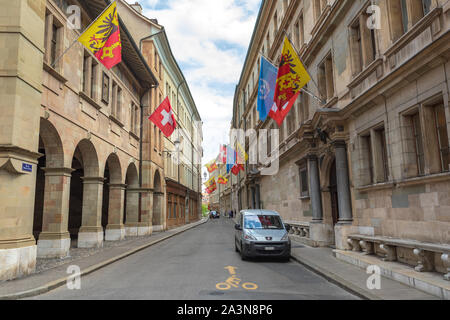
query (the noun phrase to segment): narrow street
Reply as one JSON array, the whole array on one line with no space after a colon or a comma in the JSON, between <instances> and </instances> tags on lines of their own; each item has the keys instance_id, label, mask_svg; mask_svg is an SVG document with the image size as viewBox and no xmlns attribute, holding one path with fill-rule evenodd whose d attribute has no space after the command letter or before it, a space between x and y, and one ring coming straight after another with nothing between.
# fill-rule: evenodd
<instances>
[{"instance_id":1,"label":"narrow street","mask_svg":"<svg viewBox=\"0 0 450 320\"><path fill-rule=\"evenodd\" d=\"M43 295L33 298L38 299L74 300L79 299L93 300L114 299L138 300L142 299L219 300L242 300L251 299L274 300L290 300L357 299L357 298L293 261L288 263L277 261L258 260L242 261L239 255L234 249L234 226L231 220L222 218L218 220L214 220L140 252L81 279L81 290L69 290L65 286ZM232 284L228 290L218 290L215 285L226 281L234 271L235 277L241 280L236 289Z\"/></svg>"}]
</instances>

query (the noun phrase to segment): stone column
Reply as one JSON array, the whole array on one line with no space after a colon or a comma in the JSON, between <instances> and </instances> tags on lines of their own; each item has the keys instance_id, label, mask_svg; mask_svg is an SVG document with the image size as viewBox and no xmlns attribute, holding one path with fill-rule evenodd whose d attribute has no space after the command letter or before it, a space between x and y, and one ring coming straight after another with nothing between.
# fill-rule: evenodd
<instances>
[{"instance_id":1,"label":"stone column","mask_svg":"<svg viewBox=\"0 0 450 320\"><path fill-rule=\"evenodd\" d=\"M0 121L1 125L0 134L0 281L12 279L33 273L35 268L37 249L35 240L33 236L33 223L36 177L38 153L40 117L41 113L44 39L46 0L29 1L25 0L10 1L6 0L0 0L2 11L0 18L0 42L3 48L0 63Z\"/></svg>"},{"instance_id":2,"label":"stone column","mask_svg":"<svg viewBox=\"0 0 450 320\"><path fill-rule=\"evenodd\" d=\"M318 160L315 155L308 156L308 159L309 180L311 204L313 213L313 222L323 222L323 213L322 202L319 173Z\"/></svg>"},{"instance_id":3,"label":"stone column","mask_svg":"<svg viewBox=\"0 0 450 320\"><path fill-rule=\"evenodd\" d=\"M104 234L101 222L102 214L102 203L104 179L103 177L83 177L83 194L82 217L82 224L78 236L78 248L88 248L103 247L103 242Z\"/></svg>"},{"instance_id":4,"label":"stone column","mask_svg":"<svg viewBox=\"0 0 450 320\"><path fill-rule=\"evenodd\" d=\"M152 224L153 214L153 191L147 189L138 191L142 194L141 203L141 217L138 226L137 231L139 236L151 235L153 230Z\"/></svg>"},{"instance_id":5,"label":"stone column","mask_svg":"<svg viewBox=\"0 0 450 320\"><path fill-rule=\"evenodd\" d=\"M128 188L126 191L126 197L127 201L126 210L125 215L126 213L126 222L125 226L126 232L126 236L131 237L138 235L139 217L139 190L137 189Z\"/></svg>"},{"instance_id":6,"label":"stone column","mask_svg":"<svg viewBox=\"0 0 450 320\"><path fill-rule=\"evenodd\" d=\"M62 258L68 256L71 242L70 235L68 231L68 222L69 208L70 192L71 174L74 170L70 168L45 168L45 175L44 207L43 212L43 225L42 232L39 236L37 254L38 258Z\"/></svg>"},{"instance_id":7,"label":"stone column","mask_svg":"<svg viewBox=\"0 0 450 320\"><path fill-rule=\"evenodd\" d=\"M126 185L120 184L110 184L109 188L110 190L109 197L108 220L108 224L106 228L105 235L105 241L120 241L125 239L125 228L123 224L124 206L124 194Z\"/></svg>"},{"instance_id":8,"label":"stone column","mask_svg":"<svg viewBox=\"0 0 450 320\"><path fill-rule=\"evenodd\" d=\"M353 222L352 213L350 187L349 177L348 160L346 147L346 143L343 141L338 141L334 143L336 158L336 165L337 183L339 207L339 223L347 224Z\"/></svg>"}]
</instances>

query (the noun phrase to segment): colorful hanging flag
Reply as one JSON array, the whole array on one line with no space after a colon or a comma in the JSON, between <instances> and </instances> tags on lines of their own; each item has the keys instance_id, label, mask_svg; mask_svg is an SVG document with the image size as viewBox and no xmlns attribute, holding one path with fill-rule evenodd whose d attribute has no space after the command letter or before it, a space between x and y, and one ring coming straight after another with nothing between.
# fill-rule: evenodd
<instances>
[{"instance_id":1,"label":"colorful hanging flag","mask_svg":"<svg viewBox=\"0 0 450 320\"><path fill-rule=\"evenodd\" d=\"M300 92L299 92L295 95L294 95L290 101L279 110L274 103L270 113L271 118L275 120L279 126L281 126L284 120L292 108L295 102L300 94Z\"/></svg>"},{"instance_id":2,"label":"colorful hanging flag","mask_svg":"<svg viewBox=\"0 0 450 320\"><path fill-rule=\"evenodd\" d=\"M218 159L218 163L222 164L226 164L227 160L227 149L226 145L221 145L220 147L220 151Z\"/></svg>"},{"instance_id":3,"label":"colorful hanging flag","mask_svg":"<svg viewBox=\"0 0 450 320\"><path fill-rule=\"evenodd\" d=\"M277 77L278 69L266 59L263 57L261 57L260 70L259 87L258 92L257 109L259 113L259 117L261 121L265 121L274 103L274 99L276 82Z\"/></svg>"},{"instance_id":4,"label":"colorful hanging flag","mask_svg":"<svg viewBox=\"0 0 450 320\"><path fill-rule=\"evenodd\" d=\"M222 175L219 175L218 178L217 183L219 184L226 185L228 183L228 179Z\"/></svg>"},{"instance_id":5,"label":"colorful hanging flag","mask_svg":"<svg viewBox=\"0 0 450 320\"><path fill-rule=\"evenodd\" d=\"M300 91L311 79L308 73L287 37L285 37L284 44L277 76L274 100L275 106L269 111L269 116L275 120L280 127L296 100L292 100Z\"/></svg>"},{"instance_id":6,"label":"colorful hanging flag","mask_svg":"<svg viewBox=\"0 0 450 320\"><path fill-rule=\"evenodd\" d=\"M233 149L228 145L226 148L227 148L227 153L226 151L227 157L226 165L227 167L227 172L228 174L236 163L236 161L237 155L235 150Z\"/></svg>"},{"instance_id":7,"label":"colorful hanging flag","mask_svg":"<svg viewBox=\"0 0 450 320\"><path fill-rule=\"evenodd\" d=\"M166 137L170 137L176 129L177 125L176 120L169 100L167 96L166 98L162 103L149 118L156 126L158 126Z\"/></svg>"},{"instance_id":8,"label":"colorful hanging flag","mask_svg":"<svg viewBox=\"0 0 450 320\"><path fill-rule=\"evenodd\" d=\"M215 179L215 177L212 177L210 180L205 183L206 187L206 192L209 194L213 193L216 189L217 191L217 185Z\"/></svg>"},{"instance_id":9,"label":"colorful hanging flag","mask_svg":"<svg viewBox=\"0 0 450 320\"><path fill-rule=\"evenodd\" d=\"M214 160L204 166L207 168L207 169L209 173L211 173L218 169L217 163L216 164L215 160Z\"/></svg>"},{"instance_id":10,"label":"colorful hanging flag","mask_svg":"<svg viewBox=\"0 0 450 320\"><path fill-rule=\"evenodd\" d=\"M116 2L114 1L84 32L77 40L84 45L88 50L92 52L95 56L108 70L110 69L122 61L122 47L120 35L119 23Z\"/></svg>"},{"instance_id":11,"label":"colorful hanging flag","mask_svg":"<svg viewBox=\"0 0 450 320\"><path fill-rule=\"evenodd\" d=\"M238 175L240 171L245 171L243 164L235 164L231 170L232 173L236 176Z\"/></svg>"},{"instance_id":12,"label":"colorful hanging flag","mask_svg":"<svg viewBox=\"0 0 450 320\"><path fill-rule=\"evenodd\" d=\"M237 161L237 163L242 164L244 164L249 158L248 154L245 151L245 150L239 142L236 142Z\"/></svg>"}]
</instances>

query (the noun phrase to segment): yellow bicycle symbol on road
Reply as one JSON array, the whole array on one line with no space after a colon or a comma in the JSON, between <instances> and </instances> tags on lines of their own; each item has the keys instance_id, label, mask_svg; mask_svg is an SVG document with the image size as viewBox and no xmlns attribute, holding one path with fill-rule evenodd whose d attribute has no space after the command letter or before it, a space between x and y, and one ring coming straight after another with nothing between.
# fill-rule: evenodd
<instances>
[{"instance_id":1,"label":"yellow bicycle symbol on road","mask_svg":"<svg viewBox=\"0 0 450 320\"><path fill-rule=\"evenodd\" d=\"M236 276L236 271L235 273L236 268L232 267L224 267L230 272L231 276L228 279L223 282L218 283L216 284L216 288L223 291L230 290L232 287L237 288L241 285L243 289L248 290L256 290L258 289L258 285L254 283L248 282L242 283L242 286L241 284L242 280Z\"/></svg>"}]
</instances>

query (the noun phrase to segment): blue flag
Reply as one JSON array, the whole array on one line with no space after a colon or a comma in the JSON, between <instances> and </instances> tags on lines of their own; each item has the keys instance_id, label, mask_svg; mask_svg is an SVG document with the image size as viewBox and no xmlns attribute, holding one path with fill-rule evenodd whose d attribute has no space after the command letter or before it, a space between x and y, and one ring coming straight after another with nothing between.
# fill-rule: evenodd
<instances>
[{"instance_id":1,"label":"blue flag","mask_svg":"<svg viewBox=\"0 0 450 320\"><path fill-rule=\"evenodd\" d=\"M227 170L227 174L231 171L232 167L236 164L236 151L233 149L228 145L227 148L227 164L226 166Z\"/></svg>"},{"instance_id":2,"label":"blue flag","mask_svg":"<svg viewBox=\"0 0 450 320\"><path fill-rule=\"evenodd\" d=\"M261 121L265 121L274 103L274 99L276 84L278 69L267 60L263 57L261 57L261 64L258 93L257 108L259 115Z\"/></svg>"}]
</instances>

